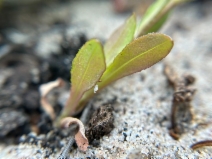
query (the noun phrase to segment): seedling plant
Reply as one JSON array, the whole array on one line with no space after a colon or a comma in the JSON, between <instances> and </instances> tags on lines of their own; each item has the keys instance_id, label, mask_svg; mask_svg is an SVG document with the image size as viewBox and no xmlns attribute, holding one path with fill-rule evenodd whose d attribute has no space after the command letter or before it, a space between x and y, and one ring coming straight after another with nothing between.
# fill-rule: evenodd
<instances>
[{"instance_id":1,"label":"seedling plant","mask_svg":"<svg viewBox=\"0 0 212 159\"><path fill-rule=\"evenodd\" d=\"M56 121L56 125L62 123L68 126L71 122L66 122L68 121L66 117L75 115L83 109L88 101L94 96L96 92L101 90L113 82L119 79L145 69L153 65L161 60L169 54L173 46L173 41L169 36L159 33L151 33L158 30L166 20L171 9L178 4L183 2L186 0L158 0L148 8L141 21L137 23L135 14L129 17L124 24L115 31L104 45L96 39L92 39L84 44L77 54L72 63L71 76L71 87L70 96L64 108ZM86 146L80 149L86 150L88 144L86 141Z\"/></svg>"}]
</instances>

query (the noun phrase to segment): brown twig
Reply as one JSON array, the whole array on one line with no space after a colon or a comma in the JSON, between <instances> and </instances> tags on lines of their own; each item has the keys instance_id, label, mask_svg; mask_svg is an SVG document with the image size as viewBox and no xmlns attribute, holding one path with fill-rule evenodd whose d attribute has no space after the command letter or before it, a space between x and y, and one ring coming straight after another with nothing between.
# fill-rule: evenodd
<instances>
[{"instance_id":1,"label":"brown twig","mask_svg":"<svg viewBox=\"0 0 212 159\"><path fill-rule=\"evenodd\" d=\"M83 124L79 119L70 117L65 117L67 118L62 119L61 124L61 126L67 128L71 125L73 124L77 124L78 126L78 131L75 135L75 139L77 144L80 149L80 150L85 151L86 151L89 143L88 144L88 140L85 135L85 129Z\"/></svg>"},{"instance_id":2,"label":"brown twig","mask_svg":"<svg viewBox=\"0 0 212 159\"><path fill-rule=\"evenodd\" d=\"M192 145L191 146L192 149L195 149L200 148L204 146L212 146L212 140L204 140L206 141L201 141L196 143Z\"/></svg>"},{"instance_id":3,"label":"brown twig","mask_svg":"<svg viewBox=\"0 0 212 159\"><path fill-rule=\"evenodd\" d=\"M42 84L39 89L40 91L41 97L40 102L42 107L47 113L51 118L53 121L55 118L55 113L53 108L51 104L48 102L47 97L48 93L52 90L57 87L62 87L64 85L64 81L62 79L58 78L57 80L51 82L45 83L47 84Z\"/></svg>"},{"instance_id":4,"label":"brown twig","mask_svg":"<svg viewBox=\"0 0 212 159\"><path fill-rule=\"evenodd\" d=\"M189 75L184 76L182 77L178 77L177 73L169 66L167 64L164 69L164 72L168 79L171 85L173 86L174 90L172 106L171 115L171 127L170 134L174 139L178 139L181 134L184 133L185 129L191 121L193 117L191 110L191 106L192 107L190 103L192 101L194 94L196 90L192 88L189 87L190 85L194 83L195 79L193 76Z\"/></svg>"}]
</instances>

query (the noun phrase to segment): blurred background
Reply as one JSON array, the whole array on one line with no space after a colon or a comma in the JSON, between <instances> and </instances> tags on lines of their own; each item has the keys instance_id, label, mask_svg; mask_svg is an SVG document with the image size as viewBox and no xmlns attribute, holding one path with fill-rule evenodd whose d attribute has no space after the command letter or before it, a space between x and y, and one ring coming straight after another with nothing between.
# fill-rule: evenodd
<instances>
[{"instance_id":1,"label":"blurred background","mask_svg":"<svg viewBox=\"0 0 212 159\"><path fill-rule=\"evenodd\" d=\"M8 142L7 137L19 137L32 131L38 133L46 133L50 131L52 127L51 122L44 114L40 106L40 99L39 86L44 83L54 80L60 77L69 83L71 62L79 49L88 39L95 38L99 39L104 43L113 31L119 26L130 16L132 12L136 12L141 18L147 7L155 0L44 0L0 0L0 138ZM204 105L204 109L197 107L195 112L200 112L200 116L206 113L207 121L212 119L211 99L212 91L211 83L212 81L211 65L212 55L212 33L211 29L212 23L212 5L211 1L201 0L182 5L174 9L167 22L160 32L170 35L175 40L175 47L169 57L165 60L172 64L182 72L185 71L193 73L197 79L198 93L203 94L208 93L203 97L195 99L196 105ZM53 104L57 110L61 110L63 103L55 99ZM58 97L57 91L53 96ZM19 143L18 138L14 142Z\"/></svg>"}]
</instances>

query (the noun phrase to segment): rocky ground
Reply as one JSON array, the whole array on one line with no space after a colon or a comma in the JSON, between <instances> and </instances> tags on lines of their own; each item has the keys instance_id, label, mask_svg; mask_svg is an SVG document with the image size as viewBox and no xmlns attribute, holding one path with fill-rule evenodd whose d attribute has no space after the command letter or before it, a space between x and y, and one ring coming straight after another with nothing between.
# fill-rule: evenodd
<instances>
[{"instance_id":1,"label":"rocky ground","mask_svg":"<svg viewBox=\"0 0 212 159\"><path fill-rule=\"evenodd\" d=\"M169 55L161 62L146 70L124 78L116 82L104 90L95 97L92 102L93 107L96 108L106 103L110 103L114 109L113 113L114 117L114 127L110 134L103 137L95 143L91 144L85 153L80 151L75 146L70 152L70 158L129 158L127 159L139 158L143 159L152 158L158 159L162 158L203 159L212 157L212 147L204 147L194 150L189 147L199 141L212 140L212 106L211 102L212 90L211 84L212 80L212 46L212 31L209 26L212 26L212 2L208 1L191 3L177 7L172 13L166 24L160 32L168 35L172 37L175 44L173 49ZM36 70L31 79L19 78L17 79L25 81L20 88L25 88L26 84L33 83L33 88L31 92L35 94L33 98L39 100L39 95L36 91L39 84L55 79L57 75L68 80L70 75L68 75L70 62L77 50L86 39L97 38L104 42L109 37L110 33L126 19L130 14L118 14L114 12L111 4L107 1L76 1L69 3L51 4L46 10L42 8L41 16L37 16L26 24L22 23L27 19L24 15L17 16L17 20L15 29L8 26L6 29L1 30L3 36L3 41L0 54L0 58L4 58L9 51L15 48L16 52L31 52L45 62L50 57L54 57L57 59L62 56L67 58L62 72L57 70L57 74L54 74L54 68L50 63L49 67L53 69L50 75L37 81ZM191 102L193 115L193 120L187 127L178 140L173 139L169 134L171 126L171 113L172 101L174 90L169 84L166 77L163 72L165 64L172 66L179 76L183 76L183 74L192 74L196 80L193 87L197 90ZM31 141L23 142L18 145L11 144L11 138L5 138L3 130L1 128L2 141L0 145L0 158L3 159L25 158L29 159L42 158L54 158L58 157L61 148L65 145L67 134L63 134L64 138L60 138L60 143L56 144L58 148L52 148L51 142L47 146ZM16 114L13 120L20 119L18 123L34 123L28 117L24 118L27 109L21 109L22 114ZM6 68L7 72L2 73L0 82L5 80L7 76L16 74L13 69L1 66L1 72ZM28 62L34 67L39 69L39 62ZM71 41L73 46L69 47L60 47L64 45ZM40 110L37 105L32 108L39 114ZM48 18L49 14L53 17L57 14L57 20ZM37 138L41 138L46 135L38 135L30 133ZM71 56L63 53L67 50L72 52ZM15 98L16 107L19 108L20 104ZM20 91L21 97L23 97L25 92ZM16 49L24 45L24 49ZM22 68L22 64L15 68ZM17 90L21 90L18 86ZM10 126L13 128L17 126ZM3 89L2 85L1 94Z\"/></svg>"}]
</instances>

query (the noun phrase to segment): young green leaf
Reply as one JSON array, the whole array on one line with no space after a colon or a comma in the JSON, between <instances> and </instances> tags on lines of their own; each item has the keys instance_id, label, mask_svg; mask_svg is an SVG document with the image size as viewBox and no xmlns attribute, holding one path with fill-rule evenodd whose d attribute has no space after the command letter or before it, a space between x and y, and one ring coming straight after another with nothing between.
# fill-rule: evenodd
<instances>
[{"instance_id":1,"label":"young green leaf","mask_svg":"<svg viewBox=\"0 0 212 159\"><path fill-rule=\"evenodd\" d=\"M70 97L66 105L66 107L62 113L62 116L66 116L72 113L74 113L69 111L74 111L77 106L80 99L84 93L85 92L95 86L96 84L99 80L106 68L104 55L102 46L100 42L94 39L85 43L85 45L80 49L78 53L74 59L72 64L71 77L71 83L72 85Z\"/></svg>"},{"instance_id":2,"label":"young green leaf","mask_svg":"<svg viewBox=\"0 0 212 159\"><path fill-rule=\"evenodd\" d=\"M148 32L147 30L146 35L148 33L152 33L157 31L161 28L168 18L170 14L170 11L164 15L151 27L149 27Z\"/></svg>"},{"instance_id":3,"label":"young green leaf","mask_svg":"<svg viewBox=\"0 0 212 159\"><path fill-rule=\"evenodd\" d=\"M169 14L171 9L178 5L192 0L158 0L150 6L147 10L142 19L142 20L138 26L137 30L136 31L135 37L140 37L138 36L144 35L151 32L156 32L163 25L167 18Z\"/></svg>"},{"instance_id":4,"label":"young green leaf","mask_svg":"<svg viewBox=\"0 0 212 159\"><path fill-rule=\"evenodd\" d=\"M169 53L173 46L173 42L171 38L163 34L157 33L152 33L144 36L140 37L133 41L124 48L117 56L114 60L112 64L108 67L102 76L98 85L100 91L104 88L109 84L125 76L129 75L133 73L138 72L151 66L163 59ZM81 99L77 108L78 111L82 110L82 109L88 101L88 100L94 96L94 94L92 90L90 90L85 93Z\"/></svg>"},{"instance_id":5,"label":"young green leaf","mask_svg":"<svg viewBox=\"0 0 212 159\"><path fill-rule=\"evenodd\" d=\"M146 34L148 33L157 31L162 25L166 20L168 16L169 13L168 12L162 13L165 7L169 4L170 0L158 0L150 6L147 10L142 19L142 20L138 26L138 28L136 32L137 36Z\"/></svg>"},{"instance_id":6,"label":"young green leaf","mask_svg":"<svg viewBox=\"0 0 212 159\"><path fill-rule=\"evenodd\" d=\"M134 14L124 23L124 24L115 31L107 41L105 45L104 46L104 50L106 62L107 67L108 66L112 63L114 59L121 51L125 46L133 40L136 27L136 18Z\"/></svg>"},{"instance_id":7,"label":"young green leaf","mask_svg":"<svg viewBox=\"0 0 212 159\"><path fill-rule=\"evenodd\" d=\"M169 53L173 46L173 42L171 38L163 34L157 33L152 33L141 37L135 40L126 46L122 51L114 60L112 64L106 70L101 78L101 82L102 81L99 85L100 89L105 86L116 80L133 73L138 72L151 66L163 59Z\"/></svg>"}]
</instances>

